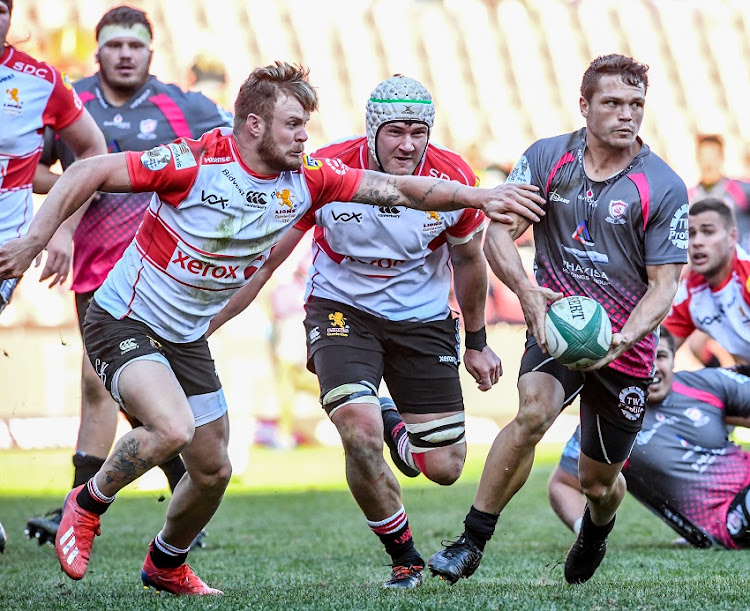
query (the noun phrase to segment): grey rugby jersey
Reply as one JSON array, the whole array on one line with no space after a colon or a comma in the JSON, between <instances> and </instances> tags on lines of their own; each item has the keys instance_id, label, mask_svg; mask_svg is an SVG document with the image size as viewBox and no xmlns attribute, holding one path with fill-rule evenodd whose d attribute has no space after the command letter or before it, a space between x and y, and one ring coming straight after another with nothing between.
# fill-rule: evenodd
<instances>
[{"instance_id":1,"label":"grey rugby jersey","mask_svg":"<svg viewBox=\"0 0 750 611\"><path fill-rule=\"evenodd\" d=\"M585 128L576 132L535 142L523 155L508 178L508 182L538 185L547 202L546 215L533 227L536 250L535 273L538 284L568 295L584 295L599 301L609 314L614 332L620 330L646 291L648 283L646 265L686 263L688 206L687 189L679 176L645 144L627 168L603 182L592 181L585 175L583 158L586 132ZM655 351L655 337L652 333L609 366L619 371L637 377L650 377Z\"/></svg>"}]
</instances>

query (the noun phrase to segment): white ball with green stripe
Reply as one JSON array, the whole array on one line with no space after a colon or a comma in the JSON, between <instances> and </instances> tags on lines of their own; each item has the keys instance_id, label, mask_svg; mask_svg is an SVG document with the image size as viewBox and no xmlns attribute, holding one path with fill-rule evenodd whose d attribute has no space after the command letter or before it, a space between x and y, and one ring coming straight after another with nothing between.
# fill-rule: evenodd
<instances>
[{"instance_id":1,"label":"white ball with green stripe","mask_svg":"<svg viewBox=\"0 0 750 611\"><path fill-rule=\"evenodd\" d=\"M596 300L582 296L572 296L555 301L547 311L545 322L546 341L548 353L562 364L578 368L586 367L603 357L609 349L612 337L611 321L603 307Z\"/></svg>"}]
</instances>

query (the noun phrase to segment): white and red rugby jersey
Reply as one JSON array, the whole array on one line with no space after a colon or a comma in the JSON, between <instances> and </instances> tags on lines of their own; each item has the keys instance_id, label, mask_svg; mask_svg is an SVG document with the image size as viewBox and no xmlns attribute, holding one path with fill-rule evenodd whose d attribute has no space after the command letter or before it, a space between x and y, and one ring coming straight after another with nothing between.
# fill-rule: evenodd
<instances>
[{"instance_id":1,"label":"white and red rugby jersey","mask_svg":"<svg viewBox=\"0 0 750 611\"><path fill-rule=\"evenodd\" d=\"M230 130L225 128L206 133L198 140L181 139L145 152L126 152L133 192L153 191L154 195L133 241L95 295L96 302L116 318L132 317L145 323L163 338L176 342L191 342L205 333L210 320L266 260L271 248L285 231L309 209L334 200L348 201L361 183L362 172L348 168L339 161L304 157L301 169L268 176L256 175L242 160Z\"/></svg>"},{"instance_id":2,"label":"white and red rugby jersey","mask_svg":"<svg viewBox=\"0 0 750 611\"><path fill-rule=\"evenodd\" d=\"M738 246L733 260L731 273L724 283L712 290L706 282L705 277L693 271L681 282L668 317L664 320L664 324L673 335L683 338L688 337L696 328L704 331L731 354L744 360L750 362L750 255Z\"/></svg>"},{"instance_id":3,"label":"white and red rugby jersey","mask_svg":"<svg viewBox=\"0 0 750 611\"><path fill-rule=\"evenodd\" d=\"M0 89L2 100L2 112L0 125L0 244L22 236L28 228L33 214L32 183L34 174L42 149L45 125L58 131L74 123L83 113L82 103L69 81L50 65L35 59L11 46L6 46L0 58Z\"/></svg>"},{"instance_id":4,"label":"white and red rugby jersey","mask_svg":"<svg viewBox=\"0 0 750 611\"><path fill-rule=\"evenodd\" d=\"M423 322L444 319L449 313L449 296L451 281L451 270L448 243L459 244L467 242L483 229L484 215L480 210L470 209L447 212L427 212L406 208L332 202L307 212L296 227L305 231L315 226L312 266L307 294L340 302L389 320ZM458 154L430 143L414 174L457 181L464 185L477 186L478 178ZM368 169L367 138L357 137L331 144L317 151L314 156L338 159L349 167Z\"/></svg>"}]
</instances>

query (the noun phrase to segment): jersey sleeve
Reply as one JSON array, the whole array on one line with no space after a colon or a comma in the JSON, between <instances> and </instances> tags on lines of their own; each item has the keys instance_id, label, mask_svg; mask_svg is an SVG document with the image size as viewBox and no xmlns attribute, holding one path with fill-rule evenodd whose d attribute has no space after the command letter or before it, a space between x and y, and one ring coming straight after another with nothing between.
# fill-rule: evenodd
<instances>
[{"instance_id":1,"label":"jersey sleeve","mask_svg":"<svg viewBox=\"0 0 750 611\"><path fill-rule=\"evenodd\" d=\"M477 209L464 209L461 213L457 222L446 230L446 239L451 244L462 244L468 242L477 233L483 231L485 216L483 212Z\"/></svg>"},{"instance_id":2,"label":"jersey sleeve","mask_svg":"<svg viewBox=\"0 0 750 611\"><path fill-rule=\"evenodd\" d=\"M62 74L48 65L54 79L53 89L43 115L44 124L57 131L69 126L79 119L83 113L83 105L67 76Z\"/></svg>"},{"instance_id":3,"label":"jersey sleeve","mask_svg":"<svg viewBox=\"0 0 750 611\"><path fill-rule=\"evenodd\" d=\"M716 375L720 378L720 382L725 393L725 408L727 417L739 417L746 418L750 417L750 377L749 377L728 369L716 369Z\"/></svg>"},{"instance_id":4,"label":"jersey sleeve","mask_svg":"<svg viewBox=\"0 0 750 611\"><path fill-rule=\"evenodd\" d=\"M689 311L689 297L686 280L682 280L668 315L662 323L672 335L681 338L687 338L696 328Z\"/></svg>"},{"instance_id":5,"label":"jersey sleeve","mask_svg":"<svg viewBox=\"0 0 750 611\"><path fill-rule=\"evenodd\" d=\"M315 208L310 208L294 226L295 228L305 232L312 228L316 224L315 217Z\"/></svg>"},{"instance_id":6,"label":"jersey sleeve","mask_svg":"<svg viewBox=\"0 0 750 611\"><path fill-rule=\"evenodd\" d=\"M527 149L525 153L520 158L506 180L506 183L536 185L544 194L545 184L542 178L542 174L544 162L542 158L542 148L538 142Z\"/></svg>"},{"instance_id":7,"label":"jersey sleeve","mask_svg":"<svg viewBox=\"0 0 750 611\"><path fill-rule=\"evenodd\" d=\"M196 156L187 141L181 139L167 145L159 146L144 152L130 151L125 153L133 192L156 192L162 200L176 207L182 202L189 192L197 177L198 167Z\"/></svg>"},{"instance_id":8,"label":"jersey sleeve","mask_svg":"<svg viewBox=\"0 0 750 611\"><path fill-rule=\"evenodd\" d=\"M645 187L639 185L643 208L649 211L645 229L645 265L661 265L673 263L687 263L688 233L688 199L687 190L681 179L675 175L661 190L657 188L651 191L650 185Z\"/></svg>"},{"instance_id":9,"label":"jersey sleeve","mask_svg":"<svg viewBox=\"0 0 750 611\"><path fill-rule=\"evenodd\" d=\"M347 202L351 201L363 179L363 171L345 165L340 160L327 158L317 159L304 155L303 159L302 170L311 195L314 210L327 203L334 201Z\"/></svg>"}]
</instances>

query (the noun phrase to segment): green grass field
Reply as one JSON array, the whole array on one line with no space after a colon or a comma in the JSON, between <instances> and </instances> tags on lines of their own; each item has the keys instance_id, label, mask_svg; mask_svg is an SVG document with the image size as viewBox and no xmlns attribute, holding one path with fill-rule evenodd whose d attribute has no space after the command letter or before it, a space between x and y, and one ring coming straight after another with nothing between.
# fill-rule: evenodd
<instances>
[{"instance_id":1,"label":"green grass field","mask_svg":"<svg viewBox=\"0 0 750 611\"><path fill-rule=\"evenodd\" d=\"M191 553L189 561L203 579L227 593L220 599L185 599L141 589L139 574L148 543L163 523L165 506L158 492L124 492L103 519L102 536L97 539L88 573L80 583L69 580L60 570L52 547L29 542L22 533L26 518L60 504L70 478L68 452L0 452L0 518L10 535L6 552L0 558L0 609L31 610L263 609L732 609L750 609L747 577L750 560L744 552L672 548L673 532L629 498L620 510L607 557L592 581L580 587L566 586L561 567L573 537L553 515L546 500L545 484L553 463L554 449L541 454L528 483L505 511L476 575L453 586L429 576L419 590L404 592L385 591L380 586L389 574L388 559L375 536L370 532L344 484L342 452L336 449L308 449L289 452L252 450L250 471L234 479L221 507L209 526L208 548ZM464 477L451 488L442 488L420 479L402 481L406 506L418 548L425 557L439 549L441 540L460 535L463 518L472 500L486 448L472 448Z\"/></svg>"}]
</instances>

